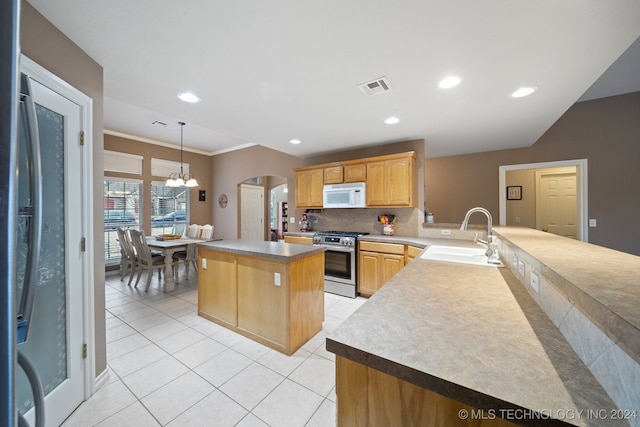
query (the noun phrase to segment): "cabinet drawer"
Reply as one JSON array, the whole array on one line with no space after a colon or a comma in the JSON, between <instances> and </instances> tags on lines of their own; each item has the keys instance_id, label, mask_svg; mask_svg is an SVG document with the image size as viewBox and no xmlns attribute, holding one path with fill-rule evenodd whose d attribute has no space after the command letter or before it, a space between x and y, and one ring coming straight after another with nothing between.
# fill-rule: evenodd
<instances>
[{"instance_id":1,"label":"cabinet drawer","mask_svg":"<svg viewBox=\"0 0 640 427\"><path fill-rule=\"evenodd\" d=\"M292 243L308 245L312 245L312 237L292 236L285 236L284 239L285 243Z\"/></svg>"},{"instance_id":2,"label":"cabinet drawer","mask_svg":"<svg viewBox=\"0 0 640 427\"><path fill-rule=\"evenodd\" d=\"M410 258L414 258L418 256L424 249L419 247L413 246L407 246L407 256Z\"/></svg>"},{"instance_id":3,"label":"cabinet drawer","mask_svg":"<svg viewBox=\"0 0 640 427\"><path fill-rule=\"evenodd\" d=\"M405 246L403 244L389 243L371 242L367 241L363 241L359 243L359 250L371 251L394 254L404 255L404 250Z\"/></svg>"}]
</instances>

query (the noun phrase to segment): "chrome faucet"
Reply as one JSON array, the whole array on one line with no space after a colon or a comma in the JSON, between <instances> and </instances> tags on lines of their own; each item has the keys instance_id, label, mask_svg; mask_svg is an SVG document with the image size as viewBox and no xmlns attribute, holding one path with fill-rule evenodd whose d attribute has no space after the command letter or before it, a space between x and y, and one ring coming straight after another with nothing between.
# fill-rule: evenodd
<instances>
[{"instance_id":1,"label":"chrome faucet","mask_svg":"<svg viewBox=\"0 0 640 427\"><path fill-rule=\"evenodd\" d=\"M468 226L468 222L472 214L476 212L484 213L487 218L488 225L487 226L487 241L479 239L477 232L473 242L480 244L486 248L485 254L488 258L488 263L501 264L498 254L498 250L496 246L496 236L492 236L492 217L490 213L487 209L480 207L474 207L467 212L463 221L460 227L460 231L466 231Z\"/></svg>"}]
</instances>

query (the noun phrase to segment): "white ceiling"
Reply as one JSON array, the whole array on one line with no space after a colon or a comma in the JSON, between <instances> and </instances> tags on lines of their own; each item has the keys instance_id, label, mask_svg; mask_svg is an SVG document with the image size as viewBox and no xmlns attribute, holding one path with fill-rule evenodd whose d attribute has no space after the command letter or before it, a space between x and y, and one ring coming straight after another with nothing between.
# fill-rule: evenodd
<instances>
[{"instance_id":1,"label":"white ceiling","mask_svg":"<svg viewBox=\"0 0 640 427\"><path fill-rule=\"evenodd\" d=\"M640 2L636 0L583 0L577 1L469 0L331 0L316 2L293 0L193 0L178 2L170 0L28 0L40 12L104 68L104 120L106 132L179 145L180 131L177 122L185 120L184 147L207 153L218 153L257 143L298 157L424 137L427 157L530 146L576 101L640 91L640 42L636 42L627 54L590 91L585 93L640 35ZM393 90L368 98L356 86L385 75ZM452 73L463 77L462 85L445 91L436 87L439 80ZM509 94L522 85L536 86L539 90L528 98L512 99ZM186 89L195 92L203 101L186 105L175 96ZM401 119L397 125L385 125L382 120L393 115ZM164 128L151 125L156 119L170 124ZM297 146L287 142L294 137L303 141Z\"/></svg>"}]
</instances>

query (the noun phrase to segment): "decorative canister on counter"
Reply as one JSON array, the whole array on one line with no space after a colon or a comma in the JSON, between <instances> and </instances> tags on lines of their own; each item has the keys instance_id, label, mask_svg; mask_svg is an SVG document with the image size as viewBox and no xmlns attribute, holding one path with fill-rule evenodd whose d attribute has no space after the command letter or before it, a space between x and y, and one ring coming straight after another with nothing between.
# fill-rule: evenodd
<instances>
[{"instance_id":1,"label":"decorative canister on counter","mask_svg":"<svg viewBox=\"0 0 640 427\"><path fill-rule=\"evenodd\" d=\"M387 215L380 215L377 220L383 224L383 234L389 236L393 235L394 233L394 229L395 215L391 215L385 214Z\"/></svg>"},{"instance_id":2,"label":"decorative canister on counter","mask_svg":"<svg viewBox=\"0 0 640 427\"><path fill-rule=\"evenodd\" d=\"M430 212L429 211L426 215L426 222L429 223L433 223L434 221L434 214Z\"/></svg>"}]
</instances>

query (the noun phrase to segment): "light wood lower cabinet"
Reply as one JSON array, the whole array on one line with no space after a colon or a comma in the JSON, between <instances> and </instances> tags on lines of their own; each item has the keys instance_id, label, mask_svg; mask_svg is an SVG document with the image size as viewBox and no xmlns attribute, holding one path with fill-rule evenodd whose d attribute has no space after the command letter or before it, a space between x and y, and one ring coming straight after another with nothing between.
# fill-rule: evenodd
<instances>
[{"instance_id":1,"label":"light wood lower cabinet","mask_svg":"<svg viewBox=\"0 0 640 427\"><path fill-rule=\"evenodd\" d=\"M218 323L231 326L237 326L237 257L220 252L206 251L199 248L198 252L204 254L207 264L206 268L200 267L198 273L198 311L201 316L206 317L213 317L217 319ZM201 255L198 266L202 266Z\"/></svg>"},{"instance_id":2,"label":"light wood lower cabinet","mask_svg":"<svg viewBox=\"0 0 640 427\"><path fill-rule=\"evenodd\" d=\"M424 249L424 248L419 247L415 246L407 245L406 249L405 258L405 265L407 264L420 254Z\"/></svg>"},{"instance_id":3,"label":"light wood lower cabinet","mask_svg":"<svg viewBox=\"0 0 640 427\"><path fill-rule=\"evenodd\" d=\"M458 426L463 427L504 427L517 425L499 418L483 419L471 415L474 413L478 414L479 410L452 399L337 355L336 358L337 427L357 427L361 426L376 427L400 426L407 427L419 426L424 427ZM460 414L469 414L468 418L461 417Z\"/></svg>"},{"instance_id":4,"label":"light wood lower cabinet","mask_svg":"<svg viewBox=\"0 0 640 427\"><path fill-rule=\"evenodd\" d=\"M260 257L239 255L222 251L199 248L199 265L202 266L202 258L206 259L206 268L199 268L198 291L198 314L205 318L288 355L292 354L321 330L324 319L324 252L291 261L283 261Z\"/></svg>"},{"instance_id":5,"label":"light wood lower cabinet","mask_svg":"<svg viewBox=\"0 0 640 427\"><path fill-rule=\"evenodd\" d=\"M361 296L367 297L372 295L386 283L393 276L405 266L405 246L402 244L370 242L359 242L358 265L358 290Z\"/></svg>"},{"instance_id":6,"label":"light wood lower cabinet","mask_svg":"<svg viewBox=\"0 0 640 427\"><path fill-rule=\"evenodd\" d=\"M312 245L312 237L296 236L285 236L284 238L284 242L287 243L295 243L299 244Z\"/></svg>"}]
</instances>

